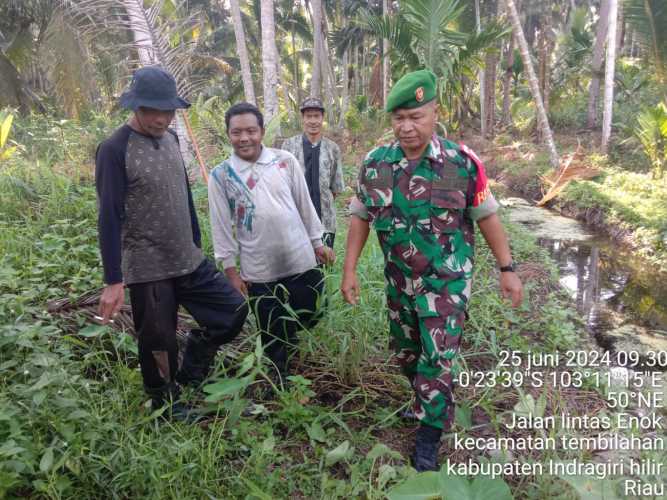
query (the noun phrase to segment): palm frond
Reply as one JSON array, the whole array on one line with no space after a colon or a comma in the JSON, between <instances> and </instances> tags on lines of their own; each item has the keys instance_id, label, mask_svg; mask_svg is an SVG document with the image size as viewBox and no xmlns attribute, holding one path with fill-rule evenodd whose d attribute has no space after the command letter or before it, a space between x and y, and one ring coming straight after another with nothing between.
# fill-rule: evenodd
<instances>
[{"instance_id":1,"label":"palm frond","mask_svg":"<svg viewBox=\"0 0 667 500\"><path fill-rule=\"evenodd\" d=\"M351 46L359 45L364 41L365 36L373 34L366 23L354 23L339 29L333 30L328 33L328 39L335 50L338 57L342 57L343 52Z\"/></svg>"},{"instance_id":2,"label":"palm frond","mask_svg":"<svg viewBox=\"0 0 667 500\"><path fill-rule=\"evenodd\" d=\"M382 38L389 40L391 50L396 52L403 63L409 67L418 67L422 62L418 54L414 49L414 38L409 26L401 15L387 16L375 16L365 11L360 17L360 25L366 27L371 32Z\"/></svg>"},{"instance_id":3,"label":"palm frond","mask_svg":"<svg viewBox=\"0 0 667 500\"><path fill-rule=\"evenodd\" d=\"M100 33L119 32L132 33L132 42L116 44L116 51L133 54L131 65L136 66L151 64L160 64L165 67L175 76L181 94L188 96L198 89L200 85L194 85L190 73L192 69L191 60L198 41L191 36L194 27L198 25L198 12L187 13L183 8L183 2L166 5L165 0L158 0L145 9L142 0L59 0L62 6L82 33L98 37ZM179 15L173 15L167 19L162 10L168 13L177 11Z\"/></svg>"},{"instance_id":4,"label":"palm frond","mask_svg":"<svg viewBox=\"0 0 667 500\"><path fill-rule=\"evenodd\" d=\"M58 11L52 18L46 30L45 37L45 53L41 56L43 66L47 69L56 91L54 95L57 95L66 114L71 117L78 118L82 110L91 103L95 92L95 85L94 70L90 63L91 58L85 42L74 26L70 24L62 11Z\"/></svg>"},{"instance_id":5,"label":"palm frond","mask_svg":"<svg viewBox=\"0 0 667 500\"><path fill-rule=\"evenodd\" d=\"M454 47L461 46L465 43L465 35L455 30L455 22L465 9L465 5L460 5L458 0L412 0L401 4L401 14L406 21L413 38L419 41L421 61L424 66L433 69L441 62L452 56L455 52Z\"/></svg>"},{"instance_id":6,"label":"palm frond","mask_svg":"<svg viewBox=\"0 0 667 500\"><path fill-rule=\"evenodd\" d=\"M636 34L638 43L653 60L657 72L663 83L667 83L667 2L663 0L625 0L624 5L625 18Z\"/></svg>"}]
</instances>

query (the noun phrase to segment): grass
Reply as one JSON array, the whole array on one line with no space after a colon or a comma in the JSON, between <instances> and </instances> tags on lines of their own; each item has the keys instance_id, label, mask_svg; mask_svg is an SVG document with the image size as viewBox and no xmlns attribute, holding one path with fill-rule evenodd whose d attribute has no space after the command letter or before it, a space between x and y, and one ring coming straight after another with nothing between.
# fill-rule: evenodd
<instances>
[{"instance_id":1,"label":"grass","mask_svg":"<svg viewBox=\"0 0 667 500\"><path fill-rule=\"evenodd\" d=\"M337 289L340 278L344 241L345 216L341 209L341 227L336 242L337 264L328 272L329 308L326 316L313 331L304 333L291 387L261 405L255 418L239 415L249 398L242 386L234 390L229 380L242 380L247 385L259 384L265 371L251 331L231 369L219 364L205 406L214 416L202 427L163 423L149 411L141 385L134 343L128 334L88 324L83 316L67 321L47 313L47 301L78 295L101 285L101 271L97 249L95 196L90 174L73 176L44 161L29 160L27 154L0 172L3 196L0 209L0 427L0 497L61 498L384 498L395 485L416 478L406 459L414 437L414 424L400 420L397 413L408 404L411 392L388 351L381 252L373 235L358 267L363 289L361 304L355 308L344 304ZM521 308L513 311L499 298L493 260L485 244L478 244L474 289L459 369L494 370L501 350L549 352L580 346L584 331L566 298L555 285L556 270L532 238L518 227L508 225L516 260L522 262L528 297ZM469 435L506 434L501 422L525 397L518 389L470 388L456 391L460 407L455 430ZM577 498L571 489L558 479L546 477L507 478L516 498L548 498L556 490L561 498ZM543 392L549 412L562 407L576 413L591 409L557 389L532 394L537 401ZM205 186L197 185L195 191L206 254L211 254ZM589 388L575 393L589 405L600 398ZM448 440L445 454L466 458L454 452ZM541 459L536 452L526 452L525 459ZM91 172L87 162L78 171Z\"/></svg>"},{"instance_id":2,"label":"grass","mask_svg":"<svg viewBox=\"0 0 667 500\"><path fill-rule=\"evenodd\" d=\"M593 208L604 212L604 222L611 226L625 225L632 231L637 242L645 251L646 255L659 254L663 257L667 257L667 178L659 179L652 179L650 174L646 174L623 171L617 168L609 167L598 181L581 181L573 183L565 190L563 203L571 203L584 210Z\"/></svg>"}]
</instances>

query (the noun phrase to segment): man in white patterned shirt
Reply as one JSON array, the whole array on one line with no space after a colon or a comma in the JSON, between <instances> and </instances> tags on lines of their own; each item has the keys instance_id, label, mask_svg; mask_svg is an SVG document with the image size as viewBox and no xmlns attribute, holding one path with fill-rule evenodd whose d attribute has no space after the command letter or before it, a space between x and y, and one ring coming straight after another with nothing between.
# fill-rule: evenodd
<instances>
[{"instance_id":1,"label":"man in white patterned shirt","mask_svg":"<svg viewBox=\"0 0 667 500\"><path fill-rule=\"evenodd\" d=\"M316 312L323 286L323 277L317 263L331 264L335 258L333 251L322 243L323 228L310 198L301 166L290 152L263 146L264 126L262 113L254 106L246 102L231 106L225 116L227 132L235 152L213 170L209 182L209 202L215 258L221 262L227 277L233 286L250 299L261 333L265 352L276 366L282 377L286 374L290 355L296 345L298 331L303 328L311 328L317 320ZM240 261L240 274L237 268L237 257Z\"/></svg>"}]
</instances>

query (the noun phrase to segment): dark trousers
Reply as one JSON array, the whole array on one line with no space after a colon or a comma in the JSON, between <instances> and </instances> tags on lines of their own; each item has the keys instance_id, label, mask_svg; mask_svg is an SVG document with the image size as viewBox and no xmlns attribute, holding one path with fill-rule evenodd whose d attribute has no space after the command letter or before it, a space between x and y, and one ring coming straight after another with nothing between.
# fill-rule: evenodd
<instances>
[{"instance_id":1,"label":"dark trousers","mask_svg":"<svg viewBox=\"0 0 667 500\"><path fill-rule=\"evenodd\" d=\"M260 331L265 353L275 364L279 371L285 373L290 356L296 351L298 330L314 328L320 318L316 315L323 289L323 274L319 268L314 268L299 275L292 276L268 283L250 283L248 289L251 305L256 317Z\"/></svg>"},{"instance_id":2,"label":"dark trousers","mask_svg":"<svg viewBox=\"0 0 667 500\"><path fill-rule=\"evenodd\" d=\"M147 390L157 389L173 382L178 368L178 352L176 334L178 309L181 304L193 317L201 327L207 331L207 336L214 345L218 346L233 340L241 330L249 309L244 298L217 269L211 261L206 258L195 271L182 277L129 285L131 303L135 328L138 338L139 358L144 384Z\"/></svg>"}]
</instances>

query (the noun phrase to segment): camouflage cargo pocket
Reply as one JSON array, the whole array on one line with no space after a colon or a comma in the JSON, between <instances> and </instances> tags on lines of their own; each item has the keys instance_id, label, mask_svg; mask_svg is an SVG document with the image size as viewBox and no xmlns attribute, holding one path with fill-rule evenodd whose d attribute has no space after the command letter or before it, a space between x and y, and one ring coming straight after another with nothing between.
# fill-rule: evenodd
<instances>
[{"instance_id":1,"label":"camouflage cargo pocket","mask_svg":"<svg viewBox=\"0 0 667 500\"><path fill-rule=\"evenodd\" d=\"M452 175L447 177L434 180L432 183L430 205L431 203L431 212L430 219L433 233L446 233L453 232L461 228L462 220L466 206L466 191L468 183L468 178Z\"/></svg>"}]
</instances>

